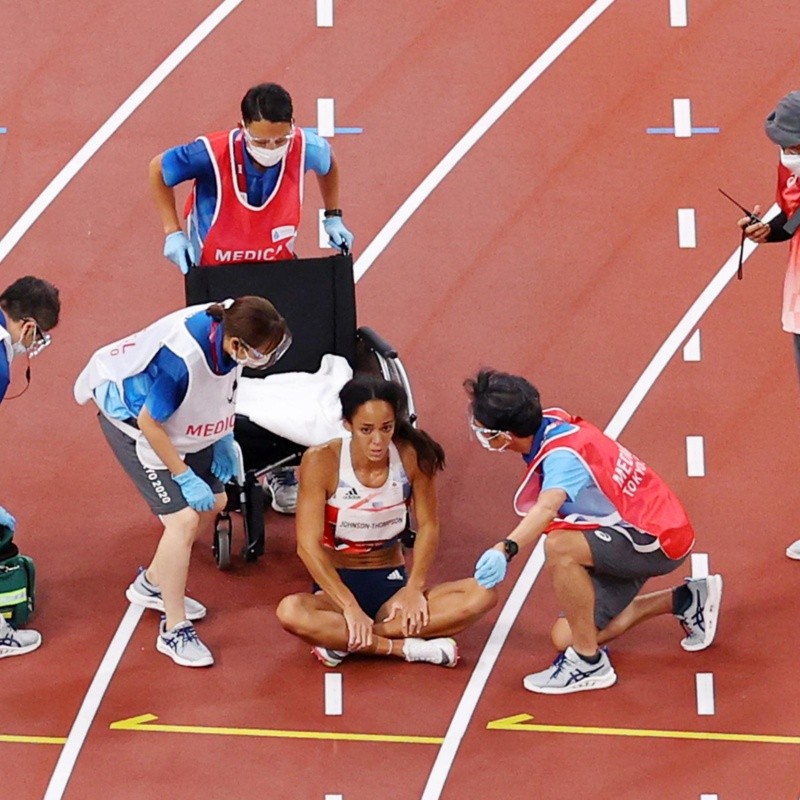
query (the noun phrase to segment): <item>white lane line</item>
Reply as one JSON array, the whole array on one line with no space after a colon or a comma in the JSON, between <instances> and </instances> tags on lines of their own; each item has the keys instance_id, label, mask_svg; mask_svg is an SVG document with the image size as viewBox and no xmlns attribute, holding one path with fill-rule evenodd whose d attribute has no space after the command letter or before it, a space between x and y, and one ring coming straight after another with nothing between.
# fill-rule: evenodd
<instances>
[{"instance_id":1,"label":"white lane line","mask_svg":"<svg viewBox=\"0 0 800 800\"><path fill-rule=\"evenodd\" d=\"M329 243L329 237L324 228L324 209L318 209L318 243L320 249L328 249L332 246Z\"/></svg>"},{"instance_id":2,"label":"white lane line","mask_svg":"<svg viewBox=\"0 0 800 800\"><path fill-rule=\"evenodd\" d=\"M316 23L318 27L333 27L333 0L316 0Z\"/></svg>"},{"instance_id":3,"label":"white lane line","mask_svg":"<svg viewBox=\"0 0 800 800\"><path fill-rule=\"evenodd\" d=\"M683 360L687 362L697 362L701 361L701 337L700 330L696 329L683 348Z\"/></svg>"},{"instance_id":4,"label":"white lane line","mask_svg":"<svg viewBox=\"0 0 800 800\"><path fill-rule=\"evenodd\" d=\"M684 98L673 99L674 135L677 138L686 138L691 137L692 133L691 126L691 104L690 99Z\"/></svg>"},{"instance_id":5,"label":"white lane line","mask_svg":"<svg viewBox=\"0 0 800 800\"><path fill-rule=\"evenodd\" d=\"M693 579L698 579L708 577L709 573L709 557L707 553L691 553L691 574Z\"/></svg>"},{"instance_id":6,"label":"white lane line","mask_svg":"<svg viewBox=\"0 0 800 800\"><path fill-rule=\"evenodd\" d=\"M695 209L691 208L679 208L677 214L679 247L683 249L692 248L696 248L696 228Z\"/></svg>"},{"instance_id":7,"label":"white lane line","mask_svg":"<svg viewBox=\"0 0 800 800\"><path fill-rule=\"evenodd\" d=\"M334 98L318 98L317 103L317 132L319 136L329 138L335 135L335 118Z\"/></svg>"},{"instance_id":8,"label":"white lane line","mask_svg":"<svg viewBox=\"0 0 800 800\"><path fill-rule=\"evenodd\" d=\"M701 477L705 476L704 450L704 440L703 436L693 435L686 437L686 450L687 472L687 477Z\"/></svg>"},{"instance_id":9,"label":"white lane line","mask_svg":"<svg viewBox=\"0 0 800 800\"><path fill-rule=\"evenodd\" d=\"M225 0L182 41L175 49L134 91L87 141L50 182L0 240L0 262L2 262L23 236L59 194L102 146L152 93L243 0Z\"/></svg>"},{"instance_id":10,"label":"white lane line","mask_svg":"<svg viewBox=\"0 0 800 800\"><path fill-rule=\"evenodd\" d=\"M143 607L129 605L105 654L89 687L61 752L45 793L44 800L61 800L86 737L91 726L99 706L136 626L144 611Z\"/></svg>"},{"instance_id":11,"label":"white lane line","mask_svg":"<svg viewBox=\"0 0 800 800\"><path fill-rule=\"evenodd\" d=\"M338 673L326 672L324 676L324 701L325 715L330 716L339 716L343 714L343 696L342 673Z\"/></svg>"},{"instance_id":12,"label":"white lane line","mask_svg":"<svg viewBox=\"0 0 800 800\"><path fill-rule=\"evenodd\" d=\"M324 800L343 800L343 795L339 794L326 794Z\"/></svg>"},{"instance_id":13,"label":"white lane line","mask_svg":"<svg viewBox=\"0 0 800 800\"><path fill-rule=\"evenodd\" d=\"M605 11L613 4L616 0L595 0L589 8L541 54L480 118L454 146L414 190L387 222L357 260L354 266L356 281L364 275L406 222L456 165L493 125L570 45Z\"/></svg>"},{"instance_id":14,"label":"white lane line","mask_svg":"<svg viewBox=\"0 0 800 800\"><path fill-rule=\"evenodd\" d=\"M701 794L700 796L700 800L719 800L719 796L716 794Z\"/></svg>"},{"instance_id":15,"label":"white lane line","mask_svg":"<svg viewBox=\"0 0 800 800\"><path fill-rule=\"evenodd\" d=\"M712 673L696 673L697 714L703 716L710 716L715 714L714 683L714 677Z\"/></svg>"},{"instance_id":16,"label":"white lane line","mask_svg":"<svg viewBox=\"0 0 800 800\"><path fill-rule=\"evenodd\" d=\"M687 0L670 0L670 25L673 27L686 27L688 24L688 17Z\"/></svg>"}]
</instances>

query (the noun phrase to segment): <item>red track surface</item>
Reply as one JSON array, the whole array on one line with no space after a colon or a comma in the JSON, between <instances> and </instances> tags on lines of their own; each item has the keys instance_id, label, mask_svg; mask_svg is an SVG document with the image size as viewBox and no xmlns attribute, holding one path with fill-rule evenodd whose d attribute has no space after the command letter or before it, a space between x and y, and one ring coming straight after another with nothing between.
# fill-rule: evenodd
<instances>
[{"instance_id":1,"label":"red track surface","mask_svg":"<svg viewBox=\"0 0 800 800\"><path fill-rule=\"evenodd\" d=\"M715 190L719 184L744 201L772 199L775 152L761 132L761 120L779 95L794 87L799 45L786 43L784 2L689 1L689 28L669 28L667 0L617 1L509 110L403 227L359 285L359 315L398 346L410 373L423 424L447 446L449 466L440 487L445 538L436 579L468 575L477 555L514 522L509 503L520 465L484 454L466 435L461 381L483 363L523 373L538 383L545 399L605 425L654 353L733 249L735 215ZM72 380L93 348L179 305L183 293L173 267L162 260L159 226L146 192L146 164L156 151L236 121L239 96L255 80L276 79L292 91L300 124L313 125L316 97L336 97L337 125L364 127L365 134L333 140L344 174L346 220L356 233L356 256L452 145L546 47L589 5L589 0L565 0L543 13L529 3L446 2L360 3L338 0L333 30L316 29L313 4L244 3L174 72L74 179L4 261L5 282L29 272L52 278L62 289L65 316L25 398L3 406L3 503L18 516L20 545L38 561L41 605L33 621L46 640L38 653L1 663L6 688L0 708L0 733L65 737L125 608L123 592L137 564L148 560L160 530L108 454L91 413L71 401ZM611 649L621 682L609 692L544 699L522 691L520 677L553 657L546 633L557 609L545 576L538 580L500 656L445 785L444 798L574 797L577 792L617 800L719 796L721 800L796 798L796 745L691 742L486 730L489 721L526 712L543 724L800 735L794 662L797 567L782 556L800 514L795 488L797 393L788 338L778 330L779 299L785 252L762 247L702 320L703 362L673 359L620 438L670 480L701 532L698 547L726 579L724 611L717 645L700 655L680 651L677 624L663 619L633 631ZM464 660L456 671L355 660L344 665L344 716L323 715L323 670L273 618L278 598L308 584L293 550L292 522L269 515L268 555L259 563L219 574L207 549L198 549L189 586L212 610L202 632L219 659L212 671L180 670L155 653L156 616L145 614L108 689L64 796L68 798L323 798L327 792L352 800L420 798L436 755L437 745L306 741L108 730L113 721L150 713L173 725L443 736L497 614L459 638ZM128 1L113 5L83 2L80 15L35 2L19 8L0 32L2 117L0 234L8 229L66 161L215 4L208 0L178 5ZM0 743L4 799L42 798L58 756L59 746ZM647 136L646 127L672 125L672 98L691 97L695 126L720 126L720 136ZM685 478L684 436L705 436L707 477ZM698 249L678 250L675 213L680 206L697 209ZM696 716L694 673L714 672L717 714ZM312 180L301 252L316 253ZM262 49L244 44L269 23L282 31Z\"/></svg>"}]
</instances>

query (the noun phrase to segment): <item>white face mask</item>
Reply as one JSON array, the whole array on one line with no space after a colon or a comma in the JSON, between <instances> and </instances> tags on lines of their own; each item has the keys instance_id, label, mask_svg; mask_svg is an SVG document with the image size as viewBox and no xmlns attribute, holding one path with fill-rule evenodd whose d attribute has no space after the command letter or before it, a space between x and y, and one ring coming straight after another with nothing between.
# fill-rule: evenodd
<instances>
[{"instance_id":1,"label":"white face mask","mask_svg":"<svg viewBox=\"0 0 800 800\"><path fill-rule=\"evenodd\" d=\"M782 164L796 176L800 177L800 154L786 154L781 149L780 156L780 160Z\"/></svg>"},{"instance_id":2,"label":"white face mask","mask_svg":"<svg viewBox=\"0 0 800 800\"><path fill-rule=\"evenodd\" d=\"M247 143L247 149L252 158L261 166L268 167L278 164L283 158L288 150L289 143L273 149L258 147Z\"/></svg>"}]
</instances>

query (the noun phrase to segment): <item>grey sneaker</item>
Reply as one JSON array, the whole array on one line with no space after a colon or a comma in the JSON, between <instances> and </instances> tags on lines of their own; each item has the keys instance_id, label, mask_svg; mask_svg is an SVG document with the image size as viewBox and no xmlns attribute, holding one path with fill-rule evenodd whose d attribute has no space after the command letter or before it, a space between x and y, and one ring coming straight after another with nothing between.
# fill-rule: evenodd
<instances>
[{"instance_id":1,"label":"grey sneaker","mask_svg":"<svg viewBox=\"0 0 800 800\"><path fill-rule=\"evenodd\" d=\"M265 484L272 496L271 505L275 511L285 514L294 514L296 509L298 492L298 484L295 467L279 467L272 470L265 475Z\"/></svg>"},{"instance_id":2,"label":"grey sneaker","mask_svg":"<svg viewBox=\"0 0 800 800\"><path fill-rule=\"evenodd\" d=\"M723 583L721 575L710 575L701 579L687 579L686 583L692 595L692 601L688 608L680 615L676 615L687 635L681 642L683 649L689 651L697 651L702 650L710 646L714 639L717 627Z\"/></svg>"},{"instance_id":3,"label":"grey sneaker","mask_svg":"<svg viewBox=\"0 0 800 800\"><path fill-rule=\"evenodd\" d=\"M132 604L159 611L164 614L165 608L159 587L149 582L145 576L147 571L141 566L137 575L133 582L127 588L125 593L126 597ZM206 607L197 601L187 596L184 600L185 614L187 620L198 620L206 616L207 612Z\"/></svg>"},{"instance_id":4,"label":"grey sneaker","mask_svg":"<svg viewBox=\"0 0 800 800\"><path fill-rule=\"evenodd\" d=\"M193 625L189 621L185 620L167 631L165 627L166 621L162 619L156 643L156 647L158 651L167 655L177 664L189 667L202 667L214 665L214 658L210 651L199 638Z\"/></svg>"},{"instance_id":5,"label":"grey sneaker","mask_svg":"<svg viewBox=\"0 0 800 800\"><path fill-rule=\"evenodd\" d=\"M42 642L41 634L33 630L17 630L9 623L4 618L0 616L0 658L22 655L31 652L39 647Z\"/></svg>"},{"instance_id":6,"label":"grey sneaker","mask_svg":"<svg viewBox=\"0 0 800 800\"><path fill-rule=\"evenodd\" d=\"M324 666L331 668L337 668L350 653L347 651L342 651L326 648L319 646L314 646L311 652Z\"/></svg>"},{"instance_id":7,"label":"grey sneaker","mask_svg":"<svg viewBox=\"0 0 800 800\"><path fill-rule=\"evenodd\" d=\"M800 538L791 544L787 547L785 552L786 556L794 560L800 560Z\"/></svg>"},{"instance_id":8,"label":"grey sneaker","mask_svg":"<svg viewBox=\"0 0 800 800\"><path fill-rule=\"evenodd\" d=\"M540 672L527 675L523 681L524 688L532 692L547 694L563 694L611 687L617 680L617 675L605 650L601 649L601 658L597 664L590 664L582 659L572 647L568 648L558 656L550 667Z\"/></svg>"},{"instance_id":9,"label":"grey sneaker","mask_svg":"<svg viewBox=\"0 0 800 800\"><path fill-rule=\"evenodd\" d=\"M424 662L447 667L455 667L458 660L458 649L455 640L451 638L437 638L428 640L417 638L406 638L403 643L403 654L407 662Z\"/></svg>"}]
</instances>

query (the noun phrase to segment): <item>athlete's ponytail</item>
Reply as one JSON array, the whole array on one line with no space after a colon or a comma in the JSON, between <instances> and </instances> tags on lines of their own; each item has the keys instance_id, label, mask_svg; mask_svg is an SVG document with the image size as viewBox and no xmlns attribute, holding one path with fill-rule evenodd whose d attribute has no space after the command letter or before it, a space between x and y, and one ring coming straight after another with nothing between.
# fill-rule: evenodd
<instances>
[{"instance_id":1,"label":"athlete's ponytail","mask_svg":"<svg viewBox=\"0 0 800 800\"><path fill-rule=\"evenodd\" d=\"M287 331L287 324L269 300L255 296L243 296L236 299L228 306L218 303L212 304L205 312L215 320L222 323L225 335L236 337L255 347L267 344L274 347L280 343Z\"/></svg>"},{"instance_id":2,"label":"athlete's ponytail","mask_svg":"<svg viewBox=\"0 0 800 800\"><path fill-rule=\"evenodd\" d=\"M344 419L350 423L360 407L371 400L381 400L387 402L393 409L395 416L395 429L394 438L410 443L416 452L419 465L425 475L431 476L445 467L445 454L441 445L425 432L414 427L409 420L408 403L406 392L399 384L368 374L360 374L346 383L339 395Z\"/></svg>"}]
</instances>

